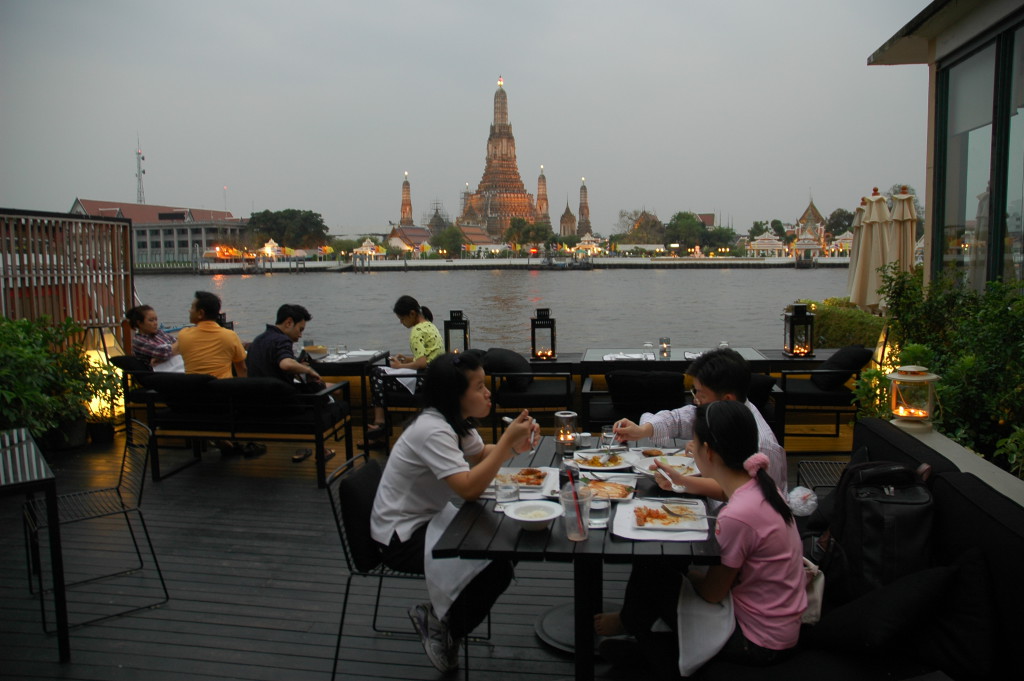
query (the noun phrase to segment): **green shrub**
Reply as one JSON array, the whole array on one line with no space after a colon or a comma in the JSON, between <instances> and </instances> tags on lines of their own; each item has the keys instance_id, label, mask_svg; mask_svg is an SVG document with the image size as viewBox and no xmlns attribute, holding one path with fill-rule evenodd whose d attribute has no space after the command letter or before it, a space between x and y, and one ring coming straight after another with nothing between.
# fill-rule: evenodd
<instances>
[{"instance_id":1,"label":"green shrub","mask_svg":"<svg viewBox=\"0 0 1024 681\"><path fill-rule=\"evenodd\" d=\"M810 300L801 300L797 302L808 304L809 309L815 313L815 348L838 348L854 344L860 344L866 347L875 347L881 334L884 322L883 318L863 311L850 304L848 298L831 298L821 302Z\"/></svg>"}]
</instances>

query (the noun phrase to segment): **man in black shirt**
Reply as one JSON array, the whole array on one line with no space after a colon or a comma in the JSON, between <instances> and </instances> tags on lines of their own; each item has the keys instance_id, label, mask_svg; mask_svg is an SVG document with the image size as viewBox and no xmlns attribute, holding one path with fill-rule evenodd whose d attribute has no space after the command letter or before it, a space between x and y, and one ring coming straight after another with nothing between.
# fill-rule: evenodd
<instances>
[{"instance_id":1,"label":"man in black shirt","mask_svg":"<svg viewBox=\"0 0 1024 681\"><path fill-rule=\"evenodd\" d=\"M320 375L309 366L296 361L292 345L301 339L307 323L312 317L305 307L294 304L284 304L278 309L275 325L266 325L266 330L254 339L248 349L246 361L249 377L274 377L289 383L298 375L305 375L307 383L319 383Z\"/></svg>"}]
</instances>

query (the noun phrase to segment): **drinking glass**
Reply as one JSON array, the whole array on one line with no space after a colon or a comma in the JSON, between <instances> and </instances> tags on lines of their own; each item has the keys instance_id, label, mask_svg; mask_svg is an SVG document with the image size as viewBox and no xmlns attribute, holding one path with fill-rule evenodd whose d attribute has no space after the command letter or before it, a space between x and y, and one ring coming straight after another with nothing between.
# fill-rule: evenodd
<instances>
[{"instance_id":1,"label":"drinking glass","mask_svg":"<svg viewBox=\"0 0 1024 681\"><path fill-rule=\"evenodd\" d=\"M655 360L654 348L654 344L651 342L643 342L642 357L643 360Z\"/></svg>"},{"instance_id":2,"label":"drinking glass","mask_svg":"<svg viewBox=\"0 0 1024 681\"><path fill-rule=\"evenodd\" d=\"M587 539L589 527L589 516L592 493L588 486L577 484L574 488L568 485L561 490L560 497L564 512L565 526L568 539L572 541L582 541Z\"/></svg>"},{"instance_id":3,"label":"drinking glass","mask_svg":"<svg viewBox=\"0 0 1024 681\"><path fill-rule=\"evenodd\" d=\"M495 499L498 504L504 504L518 501L520 496L520 489L517 483L511 481L497 484L495 490Z\"/></svg>"},{"instance_id":4,"label":"drinking glass","mask_svg":"<svg viewBox=\"0 0 1024 681\"><path fill-rule=\"evenodd\" d=\"M609 450L616 445L616 437L614 431L614 426L610 425L602 426L602 430L599 444L599 448L603 450Z\"/></svg>"},{"instance_id":5,"label":"drinking glass","mask_svg":"<svg viewBox=\"0 0 1024 681\"><path fill-rule=\"evenodd\" d=\"M339 356L341 358L347 356L348 352L347 345L344 344L334 345L331 351L331 354Z\"/></svg>"},{"instance_id":6,"label":"drinking glass","mask_svg":"<svg viewBox=\"0 0 1024 681\"><path fill-rule=\"evenodd\" d=\"M590 508L589 527L597 529L606 528L610 519L612 502L606 492L599 491L594 494L592 489L592 498L590 504Z\"/></svg>"}]
</instances>

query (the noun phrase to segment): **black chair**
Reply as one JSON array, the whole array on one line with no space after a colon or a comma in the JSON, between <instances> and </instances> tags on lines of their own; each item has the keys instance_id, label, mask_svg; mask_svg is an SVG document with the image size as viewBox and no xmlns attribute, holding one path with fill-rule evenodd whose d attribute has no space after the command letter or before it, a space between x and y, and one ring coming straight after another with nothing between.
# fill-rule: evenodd
<instances>
[{"instance_id":1,"label":"black chair","mask_svg":"<svg viewBox=\"0 0 1024 681\"><path fill-rule=\"evenodd\" d=\"M500 416L505 415L513 416L525 409L535 415L539 413L552 414L557 411L572 409L574 400L574 384L571 372L536 372L527 359L517 352L502 348L492 348L483 353L478 350L467 351L479 355L481 364L491 381L492 403L491 421L493 438L497 438Z\"/></svg>"},{"instance_id":2,"label":"black chair","mask_svg":"<svg viewBox=\"0 0 1024 681\"><path fill-rule=\"evenodd\" d=\"M126 417L125 428L129 438L133 411L145 415L147 408L147 402L144 396L146 390L137 379L140 375L153 373L152 365L134 356L124 355L110 357L110 363L122 372L122 392L124 399Z\"/></svg>"},{"instance_id":3,"label":"black chair","mask_svg":"<svg viewBox=\"0 0 1024 681\"><path fill-rule=\"evenodd\" d=\"M367 454L361 454L348 461L330 474L326 484L333 515L339 535L348 570L332 668L332 681L335 677L348 601L354 576L378 579L372 625L374 632L394 634L408 634L409 630L390 630L378 628L377 622L383 583L385 578L424 580L424 574L403 572L391 569L383 564L381 549L371 535L371 519L373 503L383 472L381 464ZM465 675L468 680L468 636L465 652ZM490 639L491 623L488 615L486 639Z\"/></svg>"},{"instance_id":4,"label":"black chair","mask_svg":"<svg viewBox=\"0 0 1024 681\"><path fill-rule=\"evenodd\" d=\"M788 413L834 414L834 430L829 433L800 433L802 437L838 437L840 433L840 419L843 414L857 415L854 392L845 384L852 378L856 379L873 354L873 350L859 345L842 347L816 370L785 370L781 372L781 387L784 393L783 424L789 423ZM799 374L808 378L793 378Z\"/></svg>"},{"instance_id":5,"label":"black chair","mask_svg":"<svg viewBox=\"0 0 1024 681\"><path fill-rule=\"evenodd\" d=\"M60 525L64 525L120 515L124 517L138 562L124 569L67 583L66 588L130 574L143 568L144 562L130 514L136 514L142 531L150 551L163 594L163 599L110 613L72 625L78 627L161 605L169 600L169 595L145 521L140 508L144 486L148 461L150 430L145 424L135 420L126 438L126 444L117 486L59 495L57 499ZM26 538L30 591L34 575L38 580L44 630L50 633L46 626L46 612L39 544L39 531L47 527L46 503L44 499L29 499L23 505L23 522Z\"/></svg>"}]
</instances>

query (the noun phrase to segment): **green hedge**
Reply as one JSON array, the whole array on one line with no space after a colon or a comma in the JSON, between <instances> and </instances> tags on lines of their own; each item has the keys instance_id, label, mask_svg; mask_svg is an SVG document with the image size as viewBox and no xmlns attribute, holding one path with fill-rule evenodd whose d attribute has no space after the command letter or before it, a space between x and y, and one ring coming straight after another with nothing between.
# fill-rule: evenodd
<instances>
[{"instance_id":1,"label":"green hedge","mask_svg":"<svg viewBox=\"0 0 1024 681\"><path fill-rule=\"evenodd\" d=\"M823 301L803 300L797 301L808 305L815 315L815 348L838 348L854 344L859 344L872 348L876 346L884 324L884 318L863 311L849 303L849 298L830 298Z\"/></svg>"}]
</instances>

